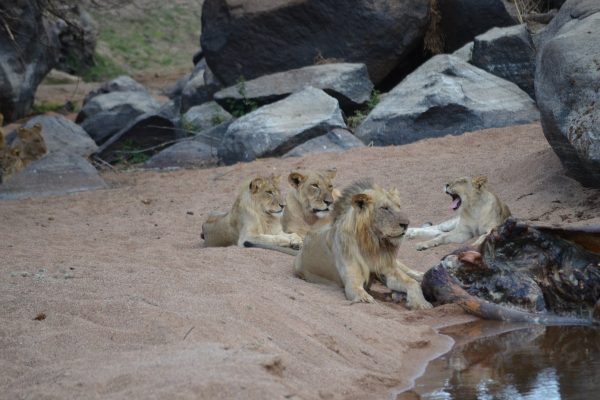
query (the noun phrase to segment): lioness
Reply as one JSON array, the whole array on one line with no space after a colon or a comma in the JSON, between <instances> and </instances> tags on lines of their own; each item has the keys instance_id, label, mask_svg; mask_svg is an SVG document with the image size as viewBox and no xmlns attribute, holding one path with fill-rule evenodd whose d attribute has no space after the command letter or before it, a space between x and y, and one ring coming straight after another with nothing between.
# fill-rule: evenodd
<instances>
[{"instance_id":1,"label":"lioness","mask_svg":"<svg viewBox=\"0 0 600 400\"><path fill-rule=\"evenodd\" d=\"M313 171L293 172L289 174L288 181L292 188L287 194L286 199L287 204L283 214L282 220L283 230L288 233L295 233L304 237L308 231L331 222L330 216L334 199L332 181L336 174L336 170L333 169L324 171Z\"/></svg>"},{"instance_id":2,"label":"lioness","mask_svg":"<svg viewBox=\"0 0 600 400\"><path fill-rule=\"evenodd\" d=\"M452 243L462 243L476 236L480 236L475 244L480 244L493 228L503 223L511 214L509 208L499 200L498 196L486 189L487 177L482 176L473 178L464 177L458 178L445 185L444 192L452 197L451 209L460 212L456 217L433 226L418 228L409 228L406 235L408 239L420 236L435 237L428 241L417 244L417 250L423 250L443 244Z\"/></svg>"},{"instance_id":3,"label":"lioness","mask_svg":"<svg viewBox=\"0 0 600 400\"><path fill-rule=\"evenodd\" d=\"M347 299L353 302L374 302L373 297L364 289L369 281L371 273L378 275L389 289L407 292L407 304L409 308L416 309L431 308L431 304L424 299L419 282L415 279L422 279L422 274L408 268L396 259L396 254L409 223L408 218L401 212L399 195L396 189L386 190L369 182L359 182L346 189L337 203L332 214L333 223L307 233L303 246L295 260L295 273L300 277L310 282L321 283L336 283L344 287Z\"/></svg>"},{"instance_id":4,"label":"lioness","mask_svg":"<svg viewBox=\"0 0 600 400\"><path fill-rule=\"evenodd\" d=\"M14 174L18 172L24 168L24 164L20 157L20 148L12 148L6 145L4 137L0 130L0 184L8 179Z\"/></svg>"},{"instance_id":5,"label":"lioness","mask_svg":"<svg viewBox=\"0 0 600 400\"><path fill-rule=\"evenodd\" d=\"M239 193L229 213L212 213L202 227L202 232L201 236L204 240L204 247L215 247L235 245L243 246L244 241L287 247L298 248L302 245L302 238L295 234L289 234L282 232L281 217L285 206L279 188L280 176L257 177L244 183L240 188Z\"/></svg>"},{"instance_id":6,"label":"lioness","mask_svg":"<svg viewBox=\"0 0 600 400\"><path fill-rule=\"evenodd\" d=\"M17 147L20 148L20 157L25 164L35 161L43 157L47 152L47 146L42 135L42 124L36 123L30 128L21 127L17 129L17 134L18 140L13 143L13 147Z\"/></svg>"}]
</instances>

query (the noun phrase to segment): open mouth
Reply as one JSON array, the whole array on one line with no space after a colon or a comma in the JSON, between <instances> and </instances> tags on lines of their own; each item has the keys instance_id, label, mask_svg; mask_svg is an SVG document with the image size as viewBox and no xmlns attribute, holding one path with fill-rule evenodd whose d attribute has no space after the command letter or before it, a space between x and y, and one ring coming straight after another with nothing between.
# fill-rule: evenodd
<instances>
[{"instance_id":1,"label":"open mouth","mask_svg":"<svg viewBox=\"0 0 600 400\"><path fill-rule=\"evenodd\" d=\"M461 206L462 202L461 198L457 194L447 193L452 197L452 201L450 207L450 208L455 211Z\"/></svg>"}]
</instances>

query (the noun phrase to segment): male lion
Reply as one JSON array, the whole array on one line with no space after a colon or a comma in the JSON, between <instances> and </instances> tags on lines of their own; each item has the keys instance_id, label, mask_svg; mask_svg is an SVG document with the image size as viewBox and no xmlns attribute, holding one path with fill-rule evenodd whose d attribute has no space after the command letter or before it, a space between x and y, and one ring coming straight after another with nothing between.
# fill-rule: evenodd
<instances>
[{"instance_id":1,"label":"male lion","mask_svg":"<svg viewBox=\"0 0 600 400\"><path fill-rule=\"evenodd\" d=\"M336 283L344 287L347 299L353 302L374 302L373 298L365 289L372 273L380 277L389 289L407 292L407 306L412 309L420 309L431 308L431 304L424 299L419 282L415 279L422 279L422 274L410 269L396 259L396 254L408 225L408 218L401 212L399 195L396 189L386 190L369 182L359 182L346 189L337 203L332 214L333 223L307 233L303 246L295 260L295 274L312 283Z\"/></svg>"},{"instance_id":2,"label":"male lion","mask_svg":"<svg viewBox=\"0 0 600 400\"><path fill-rule=\"evenodd\" d=\"M302 238L295 234L288 234L283 232L281 222L284 206L279 188L280 176L258 177L244 182L229 213L212 213L202 227L202 232L201 236L204 240L204 247L218 247L236 245L242 246L245 241L286 247L299 248L302 243Z\"/></svg>"},{"instance_id":3,"label":"male lion","mask_svg":"<svg viewBox=\"0 0 600 400\"><path fill-rule=\"evenodd\" d=\"M420 236L435 237L428 241L420 243L416 246L417 250L423 250L443 244L452 243L462 243L476 236L480 236L475 244L480 244L493 228L503 223L511 214L509 208L499 200L498 196L486 189L487 177L482 176L471 178L466 177L458 178L445 185L444 192L452 197L451 209L460 211L456 217L433 226L418 228L409 228L406 235L408 239Z\"/></svg>"},{"instance_id":4,"label":"male lion","mask_svg":"<svg viewBox=\"0 0 600 400\"><path fill-rule=\"evenodd\" d=\"M283 230L288 233L295 233L303 237L312 229L328 224L331 220L330 216L334 199L332 181L336 174L336 169L322 171L313 171L293 172L289 174L288 181L292 188L287 194L286 199L287 204L283 214L282 221Z\"/></svg>"}]
</instances>

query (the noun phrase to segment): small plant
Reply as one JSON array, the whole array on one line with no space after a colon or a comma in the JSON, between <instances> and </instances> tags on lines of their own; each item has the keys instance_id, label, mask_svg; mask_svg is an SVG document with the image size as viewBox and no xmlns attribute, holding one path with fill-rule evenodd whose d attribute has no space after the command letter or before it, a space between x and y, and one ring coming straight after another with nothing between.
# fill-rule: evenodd
<instances>
[{"instance_id":1,"label":"small plant","mask_svg":"<svg viewBox=\"0 0 600 400\"><path fill-rule=\"evenodd\" d=\"M120 155L118 163L129 164L138 164L146 162L150 157L140 146L139 144L132 139L128 139L123 142L119 151L118 152Z\"/></svg>"},{"instance_id":2,"label":"small plant","mask_svg":"<svg viewBox=\"0 0 600 400\"><path fill-rule=\"evenodd\" d=\"M196 125L194 123L183 116L181 118L181 128L185 133L186 135L191 136L195 135L197 133L198 129Z\"/></svg>"},{"instance_id":3,"label":"small plant","mask_svg":"<svg viewBox=\"0 0 600 400\"><path fill-rule=\"evenodd\" d=\"M355 111L353 115L349 116L346 121L349 128L354 129L358 127L364 120L373 109L379 104L380 100L380 92L377 90L373 90L371 94L364 107Z\"/></svg>"},{"instance_id":4,"label":"small plant","mask_svg":"<svg viewBox=\"0 0 600 400\"><path fill-rule=\"evenodd\" d=\"M217 111L216 113L212 115L211 120L212 125L215 126L219 125L224 122L225 122L225 117L219 113Z\"/></svg>"},{"instance_id":5,"label":"small plant","mask_svg":"<svg viewBox=\"0 0 600 400\"><path fill-rule=\"evenodd\" d=\"M87 70L83 71L82 75L82 79L87 82L95 82L107 80L114 78L125 73L126 71L112 60L111 59L100 54L96 53L95 58L95 65Z\"/></svg>"},{"instance_id":6,"label":"small plant","mask_svg":"<svg viewBox=\"0 0 600 400\"><path fill-rule=\"evenodd\" d=\"M64 106L64 104L55 103L51 102L42 101L38 103L34 103L31 109L31 113L34 114L43 114L49 112L57 112L62 110Z\"/></svg>"},{"instance_id":7,"label":"small plant","mask_svg":"<svg viewBox=\"0 0 600 400\"><path fill-rule=\"evenodd\" d=\"M229 99L227 102L227 107L230 112L234 117L238 118L244 115L257 109L259 104L255 101L247 98L246 88L245 84L245 80L243 76L238 79L237 86L236 84L239 95L243 98L241 100Z\"/></svg>"}]
</instances>

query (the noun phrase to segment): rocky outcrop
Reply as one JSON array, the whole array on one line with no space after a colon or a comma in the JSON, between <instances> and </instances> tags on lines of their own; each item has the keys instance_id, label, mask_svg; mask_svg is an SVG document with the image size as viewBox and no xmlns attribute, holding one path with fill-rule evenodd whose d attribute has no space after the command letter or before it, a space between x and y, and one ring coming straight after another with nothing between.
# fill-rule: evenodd
<instances>
[{"instance_id":1,"label":"rocky outcrop","mask_svg":"<svg viewBox=\"0 0 600 400\"><path fill-rule=\"evenodd\" d=\"M537 67L535 78L536 93L544 134L570 175L586 186L600 187L600 3L593 0L568 0L542 34L538 41Z\"/></svg>"},{"instance_id":2,"label":"rocky outcrop","mask_svg":"<svg viewBox=\"0 0 600 400\"><path fill-rule=\"evenodd\" d=\"M284 155L283 157L298 157L310 154L314 154L328 152L340 152L354 148L365 147L364 143L354 136L348 129L336 128L324 135L310 140L296 147Z\"/></svg>"},{"instance_id":3,"label":"rocky outcrop","mask_svg":"<svg viewBox=\"0 0 600 400\"><path fill-rule=\"evenodd\" d=\"M160 104L147 93L140 91L126 91L122 92L118 91L95 96L84 105L77 117L76 122L80 124L95 142L100 145L113 135L129 124L134 120L141 115L154 112L160 108Z\"/></svg>"},{"instance_id":4,"label":"rocky outcrop","mask_svg":"<svg viewBox=\"0 0 600 400\"><path fill-rule=\"evenodd\" d=\"M92 17L83 9L81 5L71 5L66 2L62 2L62 5L52 4L53 11L60 13L60 18L55 17L49 13L53 22L53 28L60 44L60 51L58 55L57 64L56 68L67 73L79 75L84 71L95 65L95 52L97 33Z\"/></svg>"},{"instance_id":5,"label":"rocky outcrop","mask_svg":"<svg viewBox=\"0 0 600 400\"><path fill-rule=\"evenodd\" d=\"M525 24L504 28L494 28L484 34L477 36L474 41L470 63L490 73L514 83L535 99L534 83L535 61L535 53L532 40Z\"/></svg>"},{"instance_id":6,"label":"rocky outcrop","mask_svg":"<svg viewBox=\"0 0 600 400\"><path fill-rule=\"evenodd\" d=\"M97 170L85 158L73 153L53 152L30 164L24 169L0 186L0 200L11 200L32 197L38 197L62 195L69 193L105 188L106 184L99 175Z\"/></svg>"},{"instance_id":7,"label":"rocky outcrop","mask_svg":"<svg viewBox=\"0 0 600 400\"><path fill-rule=\"evenodd\" d=\"M96 89L89 92L85 97L83 103L84 105L93 98L99 95L104 94L116 92L142 92L148 94L148 90L142 85L130 77L125 75L122 75L118 77L104 83Z\"/></svg>"},{"instance_id":8,"label":"rocky outcrop","mask_svg":"<svg viewBox=\"0 0 600 400\"><path fill-rule=\"evenodd\" d=\"M336 63L310 66L269 75L243 82L219 91L214 94L214 99L225 108L239 108L241 102L250 101L259 106L277 101L308 86L321 89L338 100L342 109L348 112L357 108L368 100L373 89L373 85L369 79L365 64Z\"/></svg>"},{"instance_id":9,"label":"rocky outcrop","mask_svg":"<svg viewBox=\"0 0 600 400\"><path fill-rule=\"evenodd\" d=\"M366 143L372 142L376 145L405 144L426 138L460 134L469 131L527 123L539 119L539 114L535 105L531 98L514 84L499 78L449 55L438 55L430 60L406 78L386 96L380 102L357 129L356 136Z\"/></svg>"},{"instance_id":10,"label":"rocky outcrop","mask_svg":"<svg viewBox=\"0 0 600 400\"><path fill-rule=\"evenodd\" d=\"M229 127L218 149L219 158L228 165L240 161L251 161L259 157L280 156L308 140L325 134L334 128L340 127L346 128L338 102L320 89L309 87L280 101L263 107L234 121Z\"/></svg>"},{"instance_id":11,"label":"rocky outcrop","mask_svg":"<svg viewBox=\"0 0 600 400\"><path fill-rule=\"evenodd\" d=\"M144 161L149 157L169 145L175 142L179 137L178 131L171 120L157 113L148 113L142 115L125 125L125 127L110 137L98 150L96 154L103 160L109 163L123 162L132 163L139 163Z\"/></svg>"},{"instance_id":12,"label":"rocky outcrop","mask_svg":"<svg viewBox=\"0 0 600 400\"><path fill-rule=\"evenodd\" d=\"M179 142L161 151L145 163L145 168L203 168L215 166L219 163L217 149L231 122L226 122L213 128L205 130L191 138Z\"/></svg>"},{"instance_id":13,"label":"rocky outcrop","mask_svg":"<svg viewBox=\"0 0 600 400\"><path fill-rule=\"evenodd\" d=\"M186 132L189 134L200 132L231 120L232 116L218 104L215 102L210 102L190 108L183 116L183 129L190 130L193 132Z\"/></svg>"},{"instance_id":14,"label":"rocky outcrop","mask_svg":"<svg viewBox=\"0 0 600 400\"><path fill-rule=\"evenodd\" d=\"M445 0L437 2L441 15L441 36L443 37L445 52L453 52L474 39L476 36L486 32L494 27L504 27L513 25L517 23L509 14L501 0Z\"/></svg>"},{"instance_id":15,"label":"rocky outcrop","mask_svg":"<svg viewBox=\"0 0 600 400\"><path fill-rule=\"evenodd\" d=\"M43 18L42 11L37 2L32 0L24 0L16 2L6 1L0 2L0 111L4 116L7 123L26 115L32 106L36 89L40 82L56 63L56 55L58 51L58 40L56 36Z\"/></svg>"},{"instance_id":16,"label":"rocky outcrop","mask_svg":"<svg viewBox=\"0 0 600 400\"><path fill-rule=\"evenodd\" d=\"M220 80L226 85L231 86L238 82L240 77L250 80L261 76L320 63L335 62L366 63L372 82L378 84L410 53L420 47L428 21L428 0L349 0L345 1L325 0L316 1L280 0L206 0L203 4L201 46L207 63Z\"/></svg>"},{"instance_id":17,"label":"rocky outcrop","mask_svg":"<svg viewBox=\"0 0 600 400\"><path fill-rule=\"evenodd\" d=\"M184 113L192 107L198 105L205 103L211 100L214 93L222 88L220 81L216 78L206 63L203 58L195 67L189 78L185 83L181 91L181 112Z\"/></svg>"}]
</instances>

